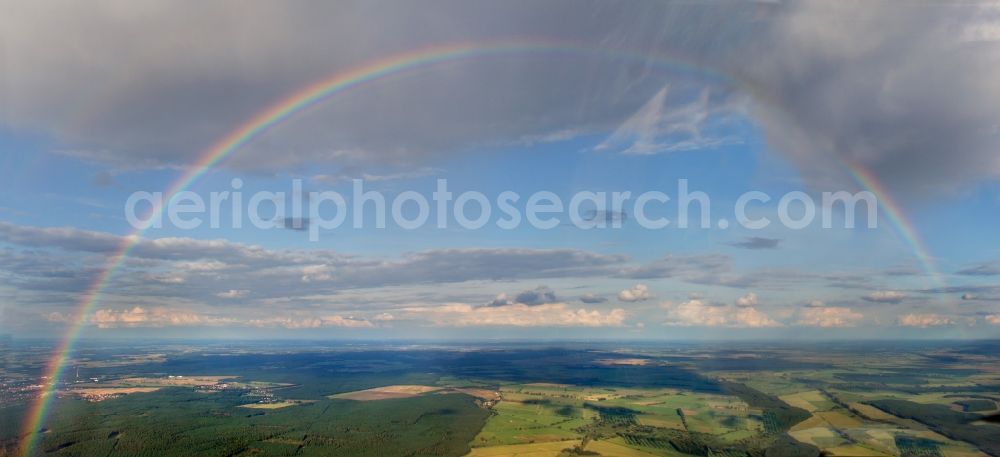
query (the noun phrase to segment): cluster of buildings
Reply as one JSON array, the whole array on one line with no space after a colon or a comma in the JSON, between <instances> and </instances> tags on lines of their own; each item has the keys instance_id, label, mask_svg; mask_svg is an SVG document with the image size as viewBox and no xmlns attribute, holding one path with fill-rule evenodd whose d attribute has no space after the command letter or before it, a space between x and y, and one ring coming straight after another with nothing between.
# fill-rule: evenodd
<instances>
[{"instance_id":1,"label":"cluster of buildings","mask_svg":"<svg viewBox=\"0 0 1000 457\"><path fill-rule=\"evenodd\" d=\"M0 406L20 402L31 399L37 396L47 386L44 384L39 384L32 381L20 381L16 380L0 379Z\"/></svg>"}]
</instances>

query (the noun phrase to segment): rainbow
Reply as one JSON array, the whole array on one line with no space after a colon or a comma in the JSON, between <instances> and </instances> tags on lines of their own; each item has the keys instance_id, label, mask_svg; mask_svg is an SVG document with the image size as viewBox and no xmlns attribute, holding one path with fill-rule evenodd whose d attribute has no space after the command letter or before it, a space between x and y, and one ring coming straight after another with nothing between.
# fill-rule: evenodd
<instances>
[{"instance_id":1,"label":"rainbow","mask_svg":"<svg viewBox=\"0 0 1000 457\"><path fill-rule=\"evenodd\" d=\"M600 56L647 63L668 69L694 73L733 82L733 78L697 64L695 60L593 48L535 39L484 43L476 42L438 45L393 55L342 71L294 92L259 112L208 148L163 194L165 198L153 205L146 219L147 223L123 238L116 250L109 256L105 267L83 294L65 334L45 369L46 385L28 410L22 433L21 455L28 456L33 454L55 396L54 392L73 349L94 308L101 300L111 280L122 266L130 253L139 243L154 219L175 195L191 185L240 148L299 113L347 90L403 72L408 72L426 67L470 58L526 52L547 52L586 56ZM888 212L902 234L915 248L920 259L929 265L930 258L898 208L893 205ZM882 199L887 195L869 174L857 172L858 181Z\"/></svg>"},{"instance_id":2,"label":"rainbow","mask_svg":"<svg viewBox=\"0 0 1000 457\"><path fill-rule=\"evenodd\" d=\"M78 338L96 304L100 301L111 279L121 267L131 251L138 245L154 218L177 193L191 185L238 149L297 114L347 90L402 72L411 71L428 66L475 57L532 52L551 52L587 56L600 55L650 63L672 69L719 77L725 76L679 59L610 50L601 50L541 40L533 39L483 43L463 43L439 45L385 57L335 74L292 93L258 113L207 149L164 193L164 198L150 209L146 225L135 229L131 234L125 237L110 257L105 267L83 294L66 332L44 372L47 382L41 393L29 409L23 432L22 455L31 455L36 445L54 397L53 393L62 376L62 372Z\"/></svg>"},{"instance_id":3,"label":"rainbow","mask_svg":"<svg viewBox=\"0 0 1000 457\"><path fill-rule=\"evenodd\" d=\"M905 216L902 208L891 196L889 192L879 183L873 173L858 163L844 160L848 171L860 187L873 193L877 197L878 205L901 238L907 243L921 265L924 271L938 286L942 286L943 282L928 249L909 220Z\"/></svg>"}]
</instances>

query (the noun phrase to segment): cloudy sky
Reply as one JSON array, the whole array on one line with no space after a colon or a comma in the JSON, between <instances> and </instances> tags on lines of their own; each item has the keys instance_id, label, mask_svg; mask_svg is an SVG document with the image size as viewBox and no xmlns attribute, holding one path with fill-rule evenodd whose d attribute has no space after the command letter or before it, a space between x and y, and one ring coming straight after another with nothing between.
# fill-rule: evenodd
<instances>
[{"instance_id":1,"label":"cloudy sky","mask_svg":"<svg viewBox=\"0 0 1000 457\"><path fill-rule=\"evenodd\" d=\"M996 337L1000 331L1000 82L1000 2L798 1L471 1L366 2L3 2L0 28L0 332L21 336L58 336L79 320L87 336L374 338L684 338ZM523 196L546 190L567 201L577 192L663 192L673 198L648 214L673 218L679 181L711 198L709 226L640 227L634 207L586 206L580 215L621 227L582 230L563 213L548 230L522 224L509 230L490 221L470 230L445 213L446 227L376 226L372 215L310 237L310 221L265 211L274 228L259 228L223 203L220 227L183 228L168 223L137 233L126 219L126 202L134 192L165 192L220 140L265 110L312 84L382 61L451 46L473 49L459 58L431 59L369 79L298 111L263 131L184 188L202 196L229 190L290 193L295 181L307 192L335 191L351 198L355 178L390 201L410 190L430 198L441 178L453 193L480 192L492 201L507 190ZM796 190L818 200L823 192L872 191L879 197L878 228L868 228L867 212L831 211L832 228L773 225L760 229L721 223L747 191L765 192L774 200L752 206L752 216L775 218L779 197ZM119 260L97 300L79 316L91 288ZM842 226L850 216L862 221L853 230ZM135 245L124 259L117 256L122 245Z\"/></svg>"}]
</instances>

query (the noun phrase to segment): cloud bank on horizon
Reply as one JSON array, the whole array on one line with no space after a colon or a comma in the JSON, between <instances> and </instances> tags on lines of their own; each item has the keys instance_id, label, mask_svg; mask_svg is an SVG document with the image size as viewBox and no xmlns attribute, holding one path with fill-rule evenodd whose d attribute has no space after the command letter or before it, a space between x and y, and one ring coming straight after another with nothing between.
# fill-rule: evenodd
<instances>
[{"instance_id":1,"label":"cloud bank on horizon","mask_svg":"<svg viewBox=\"0 0 1000 457\"><path fill-rule=\"evenodd\" d=\"M621 255L608 255L576 249L444 249L408 253L398 258L360 257L323 249L272 249L223 240L163 238L142 240L108 289L112 292L84 323L99 329L233 327L295 330L333 328L393 332L408 325L454 328L598 327L642 330L652 318L666 327L759 329L834 328L843 329L880 327L884 322L897 327L994 326L1000 317L992 303L964 307L961 315L944 315L930 299L937 291L915 291L914 298L897 291L873 290L873 283L857 277L775 270L763 275L752 272L737 281L705 272L705 264L730 272L732 259L721 255L661 259L646 263ZM69 228L26 227L0 221L0 241L8 247L0 255L9 287L17 289L16 304L3 309L7 328L30 327L38 320L63 325L74 319L72 303L101 271L95 266L122 241L115 235ZM806 288L812 293L819 286L856 294L849 306L832 306L818 300L788 304L787 292ZM589 292L574 298L547 285L525 286L542 281L569 289L605 289L625 285L612 299ZM730 303L713 300L698 292L679 302L670 299L685 290L714 289L713 296L733 296ZM697 265L695 269L663 268L664 264ZM634 283L636 277L659 285L655 294L646 282ZM983 289L1000 295L1000 285Z\"/></svg>"}]
</instances>

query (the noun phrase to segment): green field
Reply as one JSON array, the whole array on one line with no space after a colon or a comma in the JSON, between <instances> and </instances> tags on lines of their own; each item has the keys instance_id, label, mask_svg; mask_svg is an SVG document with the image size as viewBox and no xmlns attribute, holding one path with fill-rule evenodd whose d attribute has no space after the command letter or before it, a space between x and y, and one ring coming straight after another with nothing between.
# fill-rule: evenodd
<instances>
[{"instance_id":1,"label":"green field","mask_svg":"<svg viewBox=\"0 0 1000 457\"><path fill-rule=\"evenodd\" d=\"M991 371L972 372L960 357L953 370L943 365L918 367L920 358L907 353L878 369L878 357L854 353L824 357L816 353L786 350L756 365L739 358L730 365L717 358L683 357L684 352L667 352L670 362L630 363L640 355L654 361L657 353L647 348L638 353L553 349L463 350L300 352L212 355L175 354L160 350L156 358L133 357L128 364L87 362L98 381L71 383L59 391L33 454L60 456L168 456L333 455L354 456L509 455L569 457L575 455L742 457L775 456L914 456L979 457L997 454L1000 428L987 417L996 413L998 387ZM0 405L0 456L13 455L20 440L28 401L16 398ZM799 364L815 365L826 359L826 366L802 369ZM624 364L608 363L615 357L629 357ZM699 366L707 359L713 369Z\"/></svg>"}]
</instances>

